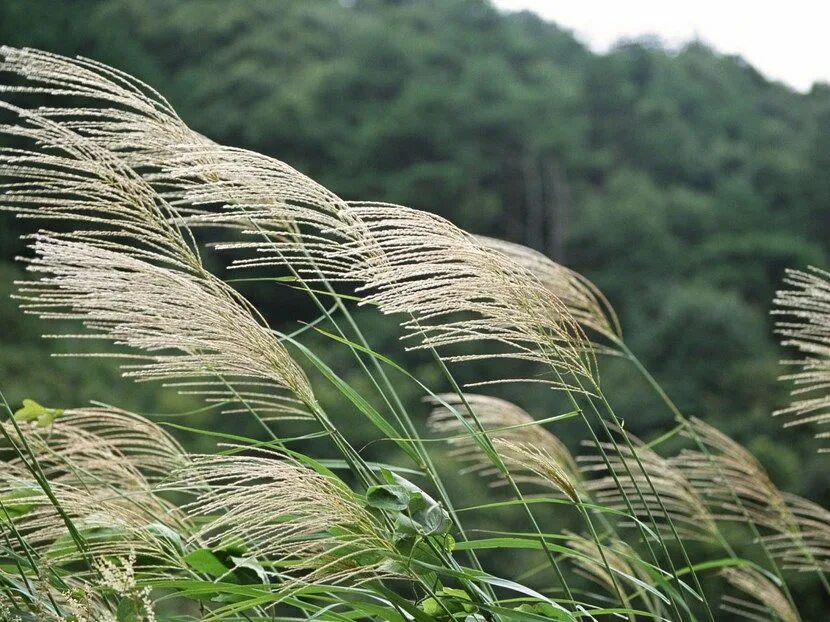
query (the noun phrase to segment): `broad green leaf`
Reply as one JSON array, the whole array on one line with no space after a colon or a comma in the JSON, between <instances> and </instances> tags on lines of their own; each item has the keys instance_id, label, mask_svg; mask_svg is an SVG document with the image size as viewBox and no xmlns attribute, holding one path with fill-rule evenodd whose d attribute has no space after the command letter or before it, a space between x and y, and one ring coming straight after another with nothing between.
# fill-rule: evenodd
<instances>
[{"instance_id":1,"label":"broad green leaf","mask_svg":"<svg viewBox=\"0 0 830 622\"><path fill-rule=\"evenodd\" d=\"M18 488L0 497L0 503L3 507L0 510L0 521L4 521L8 519L16 519L28 513L35 507L35 503L31 499L41 494L40 489L30 488Z\"/></svg>"},{"instance_id":2,"label":"broad green leaf","mask_svg":"<svg viewBox=\"0 0 830 622\"><path fill-rule=\"evenodd\" d=\"M126 531L121 527L94 527L78 529L78 533L86 544L95 544L121 542L126 538ZM58 558L63 556L72 551L78 550L78 542L72 534L63 534L51 543L45 554L47 557Z\"/></svg>"},{"instance_id":3,"label":"broad green leaf","mask_svg":"<svg viewBox=\"0 0 830 622\"><path fill-rule=\"evenodd\" d=\"M409 507L410 501L410 493L402 486L394 484L385 484L372 486L366 491L366 501L368 506L384 510L395 510L400 511L405 510Z\"/></svg>"},{"instance_id":4,"label":"broad green leaf","mask_svg":"<svg viewBox=\"0 0 830 622\"><path fill-rule=\"evenodd\" d=\"M161 523L152 523L146 528L150 533L159 539L167 542L172 545L177 552L182 553L184 550L183 542L180 534L169 527Z\"/></svg>"},{"instance_id":5,"label":"broad green leaf","mask_svg":"<svg viewBox=\"0 0 830 622\"><path fill-rule=\"evenodd\" d=\"M516 610L525 613L532 613L553 620L565 620L569 618L563 616L563 612L547 603L537 603L535 604L524 604L516 608Z\"/></svg>"},{"instance_id":6,"label":"broad green leaf","mask_svg":"<svg viewBox=\"0 0 830 622\"><path fill-rule=\"evenodd\" d=\"M202 548L193 551L184 556L183 560L191 567L197 571L213 577L220 577L227 574L229 570L216 556L213 552L206 548Z\"/></svg>"},{"instance_id":7,"label":"broad green leaf","mask_svg":"<svg viewBox=\"0 0 830 622\"><path fill-rule=\"evenodd\" d=\"M459 617L454 614L471 614L478 610L472 602L468 594L463 590L452 588L440 588L435 593L435 597L428 597L419 603L419 607L427 614L442 619L448 619L447 612L453 614L452 618L455 619ZM468 619L471 616L465 616L464 619Z\"/></svg>"},{"instance_id":8,"label":"broad green leaf","mask_svg":"<svg viewBox=\"0 0 830 622\"><path fill-rule=\"evenodd\" d=\"M266 585L270 583L270 580L267 573L259 562L252 558L244 558L231 556L230 559L234 564L234 570L239 569L246 569L251 571L259 578L260 582Z\"/></svg>"},{"instance_id":9,"label":"broad green leaf","mask_svg":"<svg viewBox=\"0 0 830 622\"><path fill-rule=\"evenodd\" d=\"M393 604L409 615L416 622L434 622L435 618L427 614L408 600L403 598L393 591L385 587L381 584L377 584L371 588L382 595Z\"/></svg>"},{"instance_id":10,"label":"broad green leaf","mask_svg":"<svg viewBox=\"0 0 830 622\"><path fill-rule=\"evenodd\" d=\"M143 622L144 618L143 606L133 598L126 597L128 598L122 598L118 605L116 612L116 618L117 622Z\"/></svg>"},{"instance_id":11,"label":"broad green leaf","mask_svg":"<svg viewBox=\"0 0 830 622\"><path fill-rule=\"evenodd\" d=\"M30 399L23 399L23 406L14 413L14 417L17 422L37 422L38 427L44 428L50 426L54 421L58 417L63 413L63 409L52 409L44 407L35 401Z\"/></svg>"},{"instance_id":12,"label":"broad green leaf","mask_svg":"<svg viewBox=\"0 0 830 622\"><path fill-rule=\"evenodd\" d=\"M412 535L431 536L446 534L452 525L449 515L437 501L414 484L393 471L383 468L380 473L386 484L372 486L367 492L367 505L387 511L397 512L395 520L398 541Z\"/></svg>"}]
</instances>

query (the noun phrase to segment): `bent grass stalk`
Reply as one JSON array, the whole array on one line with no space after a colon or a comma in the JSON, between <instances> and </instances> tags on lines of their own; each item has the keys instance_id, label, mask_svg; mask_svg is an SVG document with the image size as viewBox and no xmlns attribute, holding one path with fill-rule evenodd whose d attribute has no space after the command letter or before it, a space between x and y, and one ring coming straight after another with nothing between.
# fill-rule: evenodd
<instances>
[{"instance_id":1,"label":"bent grass stalk","mask_svg":"<svg viewBox=\"0 0 830 622\"><path fill-rule=\"evenodd\" d=\"M423 469L441 496L463 539L467 538L460 520L455 513L452 502L428 453L422 442L422 440L387 375L375 357L370 357L377 372L381 377L394 402L394 406L356 349L348 344L349 350L363 371L369 378L398 422L414 442L418 453L416 463L419 468ZM371 351L367 340L340 297L336 295L331 284L322 271L315 267L327 292L334 296L334 307L344 316L363 347ZM318 295L287 260L286 264L322 314L332 325L342 339L348 341L347 336L331 313L320 300ZM476 569L483 570L474 551L470 551L470 556ZM256 223L251 223L267 241L267 235ZM306 254L313 267L314 258ZM300 236L299 231L295 231L295 235ZM492 592L487 585L487 591Z\"/></svg>"},{"instance_id":2,"label":"bent grass stalk","mask_svg":"<svg viewBox=\"0 0 830 622\"><path fill-rule=\"evenodd\" d=\"M376 366L400 411L390 403L385 393L359 354L353 347L349 346L349 350L385 401L398 422L415 440L420 462L416 461L417 466L424 470L438 491L460 534L464 541L468 539L450 498L420 438L391 383L382 368L374 357L370 357ZM319 299L317 294L287 260L286 264L318 308L344 340L349 340L339 324ZM365 348L370 349L368 343L359 327L340 298L335 296L335 307L342 313ZM322 271L316 269L328 293L334 294L334 290ZM469 554L476 570L483 570L475 552L470 549ZM494 599L495 595L489 585L485 585L484 589L489 598ZM250 222L266 240L268 236L254 222ZM447 560L457 570L461 569L450 556ZM442 552L433 547L434 552L444 557ZM307 255L313 266L313 258ZM300 236L298 231L294 234ZM477 595L477 590L472 591Z\"/></svg>"},{"instance_id":3,"label":"bent grass stalk","mask_svg":"<svg viewBox=\"0 0 830 622\"><path fill-rule=\"evenodd\" d=\"M711 453L707 445L702 440L694 427L678 408L674 402L638 358L621 339L617 345L669 410L678 424L690 435L698 449L703 454L725 484L733 501L743 514L747 525L756 541L781 584L783 591L793 610L798 614L798 607L794 599L778 562L769 550L755 522L747 511L729 479L725 477L718 462ZM830 589L824 574L817 569L821 581L826 591ZM724 547L730 555L734 557L734 552L727 542L723 540Z\"/></svg>"}]
</instances>

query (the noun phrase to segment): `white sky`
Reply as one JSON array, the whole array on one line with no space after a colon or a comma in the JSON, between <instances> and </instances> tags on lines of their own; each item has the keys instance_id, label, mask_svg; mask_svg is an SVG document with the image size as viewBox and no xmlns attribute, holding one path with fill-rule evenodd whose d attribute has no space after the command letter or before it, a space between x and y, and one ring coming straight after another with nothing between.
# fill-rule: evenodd
<instances>
[{"instance_id":1,"label":"white sky","mask_svg":"<svg viewBox=\"0 0 830 622\"><path fill-rule=\"evenodd\" d=\"M604 51L621 38L655 33L672 48L696 37L724 53L739 54L769 79L779 80L801 91L808 90L814 81L830 81L830 2L818 0L789 0L785 2L770 0L696 0L673 1L665 0L493 0L495 5L502 10L531 10L563 27L573 30L577 37L596 51Z\"/></svg>"}]
</instances>

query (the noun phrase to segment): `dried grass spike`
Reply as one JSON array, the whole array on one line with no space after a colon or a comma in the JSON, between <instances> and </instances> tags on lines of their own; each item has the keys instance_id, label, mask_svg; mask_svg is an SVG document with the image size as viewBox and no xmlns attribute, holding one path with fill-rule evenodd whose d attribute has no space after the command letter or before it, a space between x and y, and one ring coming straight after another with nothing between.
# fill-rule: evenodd
<instances>
[{"instance_id":1,"label":"dried grass spike","mask_svg":"<svg viewBox=\"0 0 830 622\"><path fill-rule=\"evenodd\" d=\"M22 451L23 445L18 441L17 429L23 435L29 447L35 454L40 468L49 481L59 482L85 489L108 488L114 491L150 491L153 484L166 477L184 461L184 451L170 435L154 423L133 413L110 407L100 407L64 410L48 427L37 421L19 421L16 429L10 422L2 423L10 439L15 440ZM8 464L23 466L19 458L10 452Z\"/></svg>"},{"instance_id":2,"label":"dried grass spike","mask_svg":"<svg viewBox=\"0 0 830 622\"><path fill-rule=\"evenodd\" d=\"M141 380L158 380L219 378L218 383L223 386L235 379L255 379L270 383L278 389L287 390L307 404L314 404L314 397L305 374L270 330L260 324L232 291L219 281L161 267L124 254L81 242L61 240L48 236L39 236L33 246L37 256L29 262L28 270L46 275L39 282L22 284L20 295L24 309L43 318L81 320L94 338L102 338L142 353L131 357L135 362L123 367L125 375Z\"/></svg>"},{"instance_id":3,"label":"dried grass spike","mask_svg":"<svg viewBox=\"0 0 830 622\"><path fill-rule=\"evenodd\" d=\"M626 434L633 450L625 443L601 443L608 462L616 477L609 473L609 468L598 450L595 454L579 456L584 474L599 473L601 477L586 482L586 488L596 502L626 512L630 503L638 519L649 522L653 516L668 533L672 533L669 518L679 536L684 539L710 541L716 539L717 529L714 519L701 496L681 469L677 468L671 460L663 457L642 441L625 431L618 430L617 434Z\"/></svg>"},{"instance_id":4,"label":"dried grass spike","mask_svg":"<svg viewBox=\"0 0 830 622\"><path fill-rule=\"evenodd\" d=\"M771 480L763 467L749 451L725 434L695 417L688 421L692 429L683 433L706 446L707 452L685 449L670 461L673 467L682 473L710 508L717 519L741 522L749 520L777 531L792 532L794 524L781 492Z\"/></svg>"},{"instance_id":5,"label":"dried grass spike","mask_svg":"<svg viewBox=\"0 0 830 622\"><path fill-rule=\"evenodd\" d=\"M508 256L536 276L543 285L562 301L576 320L585 328L595 331L613 341L621 339L621 328L614 309L596 286L587 279L574 271L553 261L543 254L522 245L483 236L475 236L481 243Z\"/></svg>"},{"instance_id":6,"label":"dried grass spike","mask_svg":"<svg viewBox=\"0 0 830 622\"><path fill-rule=\"evenodd\" d=\"M27 83L7 90L86 98L97 104L90 109L74 105L37 112L37 122L92 148L105 151L124 168L139 172L137 181L164 192L167 225L208 224L237 227L257 237L257 241L229 242L225 247L254 251L258 256L238 261L237 266L254 267L288 263L307 279L347 280L362 284L368 303L378 304L383 313L402 313L409 318L402 325L417 348L445 348L445 358L456 361L507 356L541 363L554 368L546 383L579 391L578 383L568 381L571 376L594 378L595 370L591 347L569 310L537 277L506 255L489 247L442 219L421 211L380 204L348 204L285 164L257 154L218 146L185 128L166 102L145 85L92 61L67 59L32 51L4 49L2 68L23 78ZM52 176L42 184L67 183ZM482 344L489 344L489 352L481 353ZM216 214L217 205L229 208ZM32 137L47 131L41 128Z\"/></svg>"},{"instance_id":7,"label":"dried grass spike","mask_svg":"<svg viewBox=\"0 0 830 622\"><path fill-rule=\"evenodd\" d=\"M355 266L344 277L365 284L359 288L364 295L363 304L374 304L385 314L403 314L411 318L402 322L406 338L416 342L411 349L434 348L450 351L444 356L449 362L503 357L538 362L552 369L553 377L546 381L555 386L577 389L566 380L571 376L593 379L595 374L591 349L583 332L565 305L532 274L507 256L484 245L474 237L436 215L395 205L363 203L350 205L345 214L360 224L346 229L357 240L351 245L343 246L339 253L345 263L354 262ZM489 352L464 352L459 350L465 343L489 348Z\"/></svg>"},{"instance_id":8,"label":"dried grass spike","mask_svg":"<svg viewBox=\"0 0 830 622\"><path fill-rule=\"evenodd\" d=\"M578 490L568 473L556 458L544 449L525 443L516 443L496 438L493 442L496 449L509 468L530 474L530 477L524 475L523 480L553 488L561 492L576 503L580 501Z\"/></svg>"},{"instance_id":9,"label":"dried grass spike","mask_svg":"<svg viewBox=\"0 0 830 622\"><path fill-rule=\"evenodd\" d=\"M479 394L465 394L464 398L480 424L484 427L496 450L511 470L516 480L555 489L576 502L580 497L581 481L576 463L566 446L554 435L537 422L523 409L507 400ZM447 441L453 448L453 457L469 465L468 470L489 477L499 477L499 471L481 451L478 445L456 413L461 413L464 420L475 430L475 426L461 398L455 394L442 394L428 401L435 406L426 423L432 431L449 436ZM500 478L495 483L502 483Z\"/></svg>"},{"instance_id":10,"label":"dried grass spike","mask_svg":"<svg viewBox=\"0 0 830 622\"><path fill-rule=\"evenodd\" d=\"M183 516L173 505L149 490L114 491L106 487L75 486L58 481L50 482L51 491L83 540L84 550L79 549L63 518L57 511L52 502L35 482L19 473L13 474L4 473L0 478L0 496L14 502L5 504L6 510L13 509L12 514L4 520L11 520L29 548L53 565L72 567L80 563L82 569L73 569L73 578L88 579L94 572L85 563L91 559L122 555L126 551L132 550L144 560L143 570L148 576L165 577L184 567L176 534L186 530ZM26 553L15 538L10 542L18 555Z\"/></svg>"},{"instance_id":11,"label":"dried grass spike","mask_svg":"<svg viewBox=\"0 0 830 622\"><path fill-rule=\"evenodd\" d=\"M802 571L830 572L830 511L814 502L792 494L784 493L783 495L789 514L791 525L788 530L764 537L765 542L774 555L782 560L786 568Z\"/></svg>"},{"instance_id":12,"label":"dried grass spike","mask_svg":"<svg viewBox=\"0 0 830 622\"><path fill-rule=\"evenodd\" d=\"M202 525L195 537L209 546L230 539L244 543L250 556L273 565L274 571L288 582L356 583L384 576L401 576L402 567L393 566L392 561L396 556L394 545L386 536L378 522L342 482L320 474L280 454L262 453L255 456L194 456L190 465L178 472L168 489L186 491L196 495L196 499L185 506L185 511Z\"/></svg>"},{"instance_id":13,"label":"dried grass spike","mask_svg":"<svg viewBox=\"0 0 830 622\"><path fill-rule=\"evenodd\" d=\"M728 596L724 597L721 608L725 611L747 619L754 620L764 619L767 615L772 614L781 622L799 622L800 618L794 610L778 585L766 576L754 568L746 566L725 568L721 573L728 583L751 598L759 604L744 599Z\"/></svg>"},{"instance_id":14,"label":"dried grass spike","mask_svg":"<svg viewBox=\"0 0 830 622\"><path fill-rule=\"evenodd\" d=\"M782 361L785 365L797 367L800 371L782 376L782 380L791 381L794 387L792 394L795 400L790 406L776 411L773 415L791 417L785 426L813 423L821 426L830 420L830 274L812 267L811 272L788 270L784 283L793 289L778 291L774 301L776 308L772 314L787 319L776 322L776 331L782 338L781 345L793 347L803 355L803 359ZM825 438L827 433L821 433L818 438Z\"/></svg>"},{"instance_id":15,"label":"dried grass spike","mask_svg":"<svg viewBox=\"0 0 830 622\"><path fill-rule=\"evenodd\" d=\"M580 574L603 587L607 591L612 594L618 594L615 585L622 587L626 583L631 590L623 590L622 596L627 601L634 597L634 593L642 590L642 584L653 585L652 578L637 565L633 565L627 560L632 559L638 559L636 552L625 543L621 541L614 541L607 545L603 545L601 553L596 541L570 532L566 532L568 539L565 544L579 554L571 556L571 560L577 567Z\"/></svg>"}]
</instances>

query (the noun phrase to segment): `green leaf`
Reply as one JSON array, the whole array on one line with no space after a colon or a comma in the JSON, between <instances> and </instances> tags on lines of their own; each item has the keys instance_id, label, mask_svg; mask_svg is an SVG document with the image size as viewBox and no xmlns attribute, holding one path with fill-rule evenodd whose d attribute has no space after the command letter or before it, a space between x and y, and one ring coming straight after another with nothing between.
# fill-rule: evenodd
<instances>
[{"instance_id":1,"label":"green leaf","mask_svg":"<svg viewBox=\"0 0 830 622\"><path fill-rule=\"evenodd\" d=\"M442 595L450 596L464 600L471 601L470 596L464 590L453 588L442 588L437 594Z\"/></svg>"},{"instance_id":2,"label":"green leaf","mask_svg":"<svg viewBox=\"0 0 830 622\"><path fill-rule=\"evenodd\" d=\"M324 362L305 346L295 340L283 336L301 351L306 357L338 390L348 400L363 414L367 417L374 426L386 436L391 439L400 439L400 432L386 420L372 405L341 378ZM393 440L416 464L421 464L420 457L410 444L401 440Z\"/></svg>"},{"instance_id":3,"label":"green leaf","mask_svg":"<svg viewBox=\"0 0 830 622\"><path fill-rule=\"evenodd\" d=\"M447 610L452 614L471 614L475 612L477 608L472 602L468 594L463 590L452 588L441 588L435 592L435 597L428 597L419 603L419 607L428 615L444 620L448 619ZM456 619L457 615L453 615L451 619Z\"/></svg>"},{"instance_id":4,"label":"green leaf","mask_svg":"<svg viewBox=\"0 0 830 622\"><path fill-rule=\"evenodd\" d=\"M413 520L417 522L422 527L424 535L433 535L444 534L451 528L451 522L447 512L436 503L424 509L414 513L412 516Z\"/></svg>"},{"instance_id":5,"label":"green leaf","mask_svg":"<svg viewBox=\"0 0 830 622\"><path fill-rule=\"evenodd\" d=\"M438 600L430 597L422 601L419 606L426 614L434 617L440 615L443 610Z\"/></svg>"},{"instance_id":6,"label":"green leaf","mask_svg":"<svg viewBox=\"0 0 830 622\"><path fill-rule=\"evenodd\" d=\"M398 512L395 518L398 539L412 535L429 536L447 534L452 524L448 514L438 502L413 483L388 469L383 468L379 474L388 483L370 487L366 496L368 505L379 509Z\"/></svg>"},{"instance_id":7,"label":"green leaf","mask_svg":"<svg viewBox=\"0 0 830 622\"><path fill-rule=\"evenodd\" d=\"M38 489L32 488L18 488L0 497L0 503L3 509L0 512L0 521L4 521L8 519L14 520L28 513L35 507L35 503L31 499L38 496L42 492ZM17 501L25 498L26 501Z\"/></svg>"},{"instance_id":8,"label":"green leaf","mask_svg":"<svg viewBox=\"0 0 830 622\"><path fill-rule=\"evenodd\" d=\"M563 612L546 603L540 603L536 604L523 604L516 608L516 611L535 614L554 620L567 620L568 618Z\"/></svg>"},{"instance_id":9,"label":"green leaf","mask_svg":"<svg viewBox=\"0 0 830 622\"><path fill-rule=\"evenodd\" d=\"M96 544L123 542L126 536L126 532L123 527L116 526L114 527L95 527L83 528L78 531L78 535L82 538L82 541L88 544ZM58 558L64 556L68 552L79 550L78 539L72 534L63 534L54 540L50 545L45 554L48 558Z\"/></svg>"},{"instance_id":10,"label":"green leaf","mask_svg":"<svg viewBox=\"0 0 830 622\"><path fill-rule=\"evenodd\" d=\"M392 604L408 614L411 618L417 622L434 622L435 618L426 614L423 610L415 606L408 600L402 597L395 592L378 583L372 586L372 589L383 596Z\"/></svg>"},{"instance_id":11,"label":"green leaf","mask_svg":"<svg viewBox=\"0 0 830 622\"><path fill-rule=\"evenodd\" d=\"M407 509L410 503L410 493L402 486L395 484L373 485L366 491L366 501L368 506L384 510L394 510L401 511Z\"/></svg>"},{"instance_id":12,"label":"green leaf","mask_svg":"<svg viewBox=\"0 0 830 622\"><path fill-rule=\"evenodd\" d=\"M456 547L456 540L451 534L447 533L435 539L441 548L447 552L453 552Z\"/></svg>"},{"instance_id":13,"label":"green leaf","mask_svg":"<svg viewBox=\"0 0 830 622\"><path fill-rule=\"evenodd\" d=\"M423 535L438 535L447 533L452 525L448 514L438 502L414 484L401 476L388 470L383 470L382 475L387 481L391 480L397 485L403 488L408 492L410 500L407 510L407 516L398 516L397 523L403 531L411 531Z\"/></svg>"},{"instance_id":14,"label":"green leaf","mask_svg":"<svg viewBox=\"0 0 830 622\"><path fill-rule=\"evenodd\" d=\"M243 538L237 535L227 535L222 538L219 544L214 550L219 551L230 556L241 556L248 552L249 548L243 539Z\"/></svg>"},{"instance_id":15,"label":"green leaf","mask_svg":"<svg viewBox=\"0 0 830 622\"><path fill-rule=\"evenodd\" d=\"M230 559L234 564L234 570L241 569L246 569L252 571L260 581L262 584L270 584L269 578L265 570L259 562L252 558L246 558L231 556Z\"/></svg>"},{"instance_id":16,"label":"green leaf","mask_svg":"<svg viewBox=\"0 0 830 622\"><path fill-rule=\"evenodd\" d=\"M132 598L122 598L118 605L116 612L116 618L117 622L143 622L144 618L144 613L143 608L139 602Z\"/></svg>"},{"instance_id":17,"label":"green leaf","mask_svg":"<svg viewBox=\"0 0 830 622\"><path fill-rule=\"evenodd\" d=\"M14 417L17 422L29 422L36 421L38 426L42 428L50 426L54 421L58 417L63 413L63 409L50 409L45 407L30 399L23 399L23 406L14 413Z\"/></svg>"},{"instance_id":18,"label":"green leaf","mask_svg":"<svg viewBox=\"0 0 830 622\"><path fill-rule=\"evenodd\" d=\"M227 574L229 570L208 548L202 548L193 551L182 558L188 565L198 572L217 578Z\"/></svg>"},{"instance_id":19,"label":"green leaf","mask_svg":"<svg viewBox=\"0 0 830 622\"><path fill-rule=\"evenodd\" d=\"M161 523L150 523L147 528L148 532L149 532L160 540L165 541L172 545L177 552L182 553L184 550L183 542L180 534L169 527Z\"/></svg>"}]
</instances>

